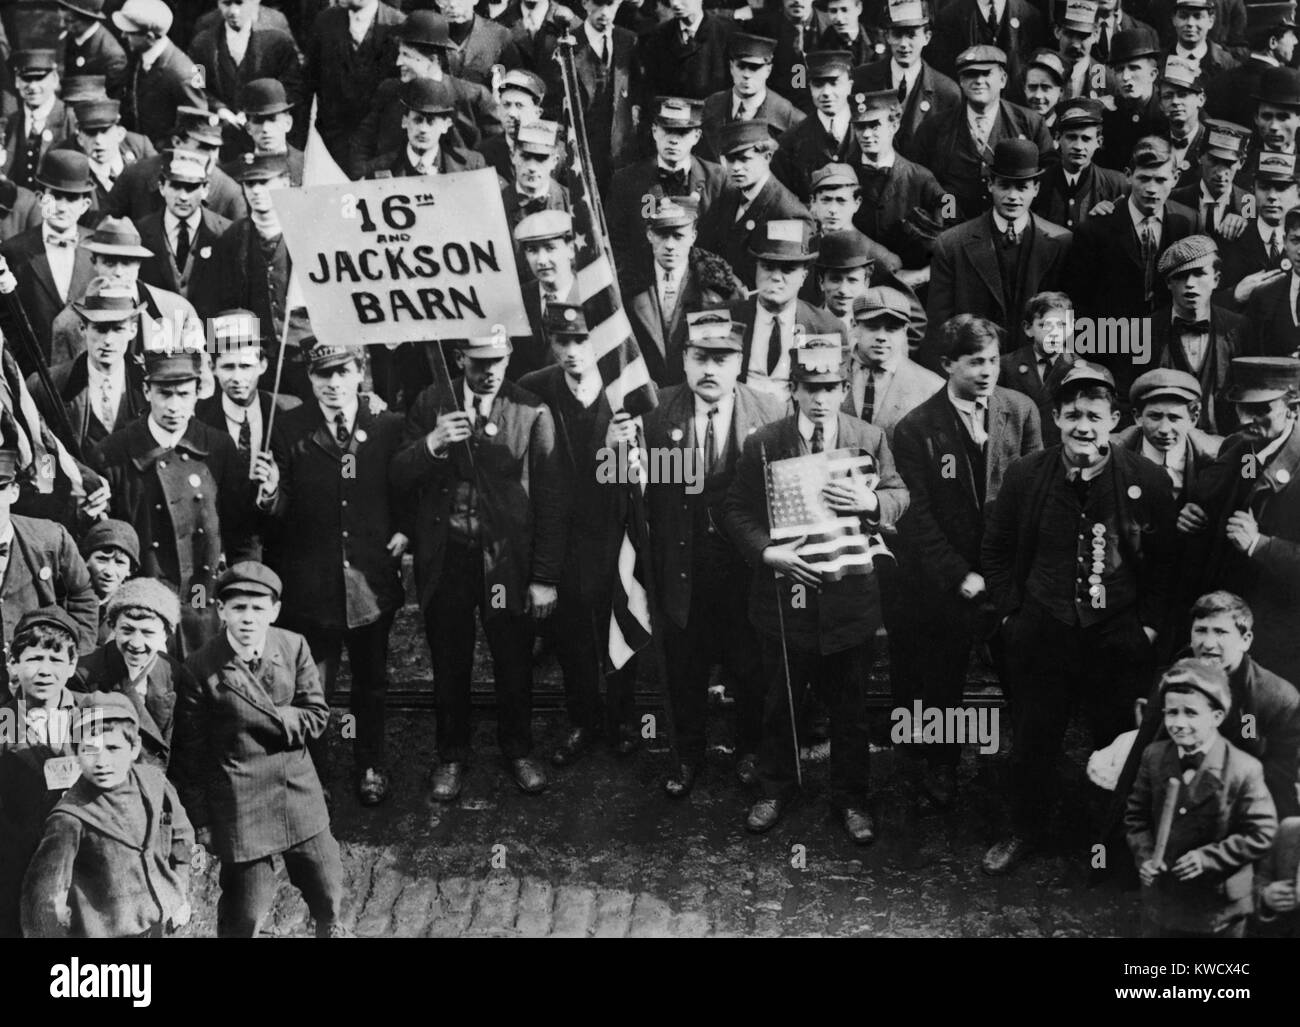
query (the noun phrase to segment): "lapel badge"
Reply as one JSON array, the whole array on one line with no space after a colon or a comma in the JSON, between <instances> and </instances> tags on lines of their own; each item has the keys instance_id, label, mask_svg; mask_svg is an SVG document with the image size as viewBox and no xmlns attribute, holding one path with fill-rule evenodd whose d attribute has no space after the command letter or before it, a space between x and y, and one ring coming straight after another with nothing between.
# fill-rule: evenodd
<instances>
[{"instance_id":1,"label":"lapel badge","mask_svg":"<svg viewBox=\"0 0 1300 1027\"><path fill-rule=\"evenodd\" d=\"M1189 160L1184 159L1179 162L1179 171L1185 172L1189 170L1191 166Z\"/></svg>"},{"instance_id":2,"label":"lapel badge","mask_svg":"<svg viewBox=\"0 0 1300 1027\"><path fill-rule=\"evenodd\" d=\"M1018 372L1024 374L1022 373L1027 373L1029 369L1027 364L1021 363L1023 364L1018 365Z\"/></svg>"},{"instance_id":3,"label":"lapel badge","mask_svg":"<svg viewBox=\"0 0 1300 1027\"><path fill-rule=\"evenodd\" d=\"M1127 490L1127 494L1130 499L1136 500L1142 497L1142 489L1137 484L1129 486Z\"/></svg>"},{"instance_id":4,"label":"lapel badge","mask_svg":"<svg viewBox=\"0 0 1300 1027\"><path fill-rule=\"evenodd\" d=\"M367 439L367 433L362 429L358 428L353 435L358 442L365 442Z\"/></svg>"},{"instance_id":5,"label":"lapel badge","mask_svg":"<svg viewBox=\"0 0 1300 1027\"><path fill-rule=\"evenodd\" d=\"M201 478L196 474L194 474L189 477L188 481L191 486L196 488L201 485Z\"/></svg>"},{"instance_id":6,"label":"lapel badge","mask_svg":"<svg viewBox=\"0 0 1300 1027\"><path fill-rule=\"evenodd\" d=\"M1009 23L1012 29L1019 29L1021 23L1018 17L1013 16Z\"/></svg>"},{"instance_id":7,"label":"lapel badge","mask_svg":"<svg viewBox=\"0 0 1300 1027\"><path fill-rule=\"evenodd\" d=\"M922 112L929 112L931 109L931 105L930 101L926 100L922 100L919 106Z\"/></svg>"},{"instance_id":8,"label":"lapel badge","mask_svg":"<svg viewBox=\"0 0 1300 1027\"><path fill-rule=\"evenodd\" d=\"M42 136L42 140L46 143L52 142L54 137L52 131L48 128L43 131Z\"/></svg>"},{"instance_id":9,"label":"lapel badge","mask_svg":"<svg viewBox=\"0 0 1300 1027\"><path fill-rule=\"evenodd\" d=\"M1102 523L1096 523L1091 527L1091 532L1094 537L1099 538L1103 537L1106 533L1106 526Z\"/></svg>"},{"instance_id":10,"label":"lapel badge","mask_svg":"<svg viewBox=\"0 0 1300 1027\"><path fill-rule=\"evenodd\" d=\"M75 63L77 67L84 67L86 63L86 60L84 56L78 56Z\"/></svg>"},{"instance_id":11,"label":"lapel badge","mask_svg":"<svg viewBox=\"0 0 1300 1027\"><path fill-rule=\"evenodd\" d=\"M205 246L200 249L198 254L201 259L209 259L212 254L212 250L211 246Z\"/></svg>"},{"instance_id":12,"label":"lapel badge","mask_svg":"<svg viewBox=\"0 0 1300 1027\"><path fill-rule=\"evenodd\" d=\"M494 437L498 434L499 430L498 426L494 423L489 422L484 428L484 433L490 437Z\"/></svg>"},{"instance_id":13,"label":"lapel badge","mask_svg":"<svg viewBox=\"0 0 1300 1027\"><path fill-rule=\"evenodd\" d=\"M1274 477L1279 483L1284 485L1288 483L1291 477L1290 473L1284 468L1276 470Z\"/></svg>"},{"instance_id":14,"label":"lapel badge","mask_svg":"<svg viewBox=\"0 0 1300 1027\"><path fill-rule=\"evenodd\" d=\"M670 437L673 442L681 442L684 436L682 430L679 428L673 428L670 433Z\"/></svg>"},{"instance_id":15,"label":"lapel badge","mask_svg":"<svg viewBox=\"0 0 1300 1027\"><path fill-rule=\"evenodd\" d=\"M745 227L747 231L753 231L756 226L756 222L752 219L750 219L745 222Z\"/></svg>"},{"instance_id":16,"label":"lapel badge","mask_svg":"<svg viewBox=\"0 0 1300 1027\"><path fill-rule=\"evenodd\" d=\"M1286 271L1290 271L1293 265L1289 258L1283 258L1280 262L1280 269Z\"/></svg>"},{"instance_id":17,"label":"lapel badge","mask_svg":"<svg viewBox=\"0 0 1300 1027\"><path fill-rule=\"evenodd\" d=\"M41 580L48 581L52 578L52 571L48 565L42 565L38 572L38 575Z\"/></svg>"}]
</instances>

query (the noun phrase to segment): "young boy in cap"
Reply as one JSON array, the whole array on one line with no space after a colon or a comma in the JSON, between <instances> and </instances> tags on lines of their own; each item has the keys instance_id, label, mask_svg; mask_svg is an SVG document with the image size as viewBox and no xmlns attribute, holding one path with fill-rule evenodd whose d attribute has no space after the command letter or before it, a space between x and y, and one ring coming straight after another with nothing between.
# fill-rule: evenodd
<instances>
[{"instance_id":1,"label":"young boy in cap","mask_svg":"<svg viewBox=\"0 0 1300 1027\"><path fill-rule=\"evenodd\" d=\"M216 592L223 630L187 661L193 684L185 682L178 696L174 775L196 828L197 842L221 858L218 934L223 937L255 937L274 900L276 883L272 856L281 857L291 883L301 891L316 924L317 937L346 937L350 933L340 919L343 896L343 871L338 844L331 833L324 793L306 744L323 733L330 716L310 649L302 636L273 625L281 610L281 579L269 567L250 560L234 563L219 579Z\"/></svg>"},{"instance_id":2,"label":"young boy in cap","mask_svg":"<svg viewBox=\"0 0 1300 1027\"><path fill-rule=\"evenodd\" d=\"M1300 680L1300 637L1295 630L1295 598L1300 581L1294 558L1300 544L1300 433L1295 430L1300 398L1300 359L1277 357L1246 357L1233 359L1226 399L1234 404L1242 429L1225 442L1215 463L1198 476L1196 486L1179 515L1178 530L1190 536L1186 562L1195 596L1214 589L1225 589L1243 597L1255 614L1255 656L1265 667L1293 683Z\"/></svg>"},{"instance_id":3,"label":"young boy in cap","mask_svg":"<svg viewBox=\"0 0 1300 1027\"><path fill-rule=\"evenodd\" d=\"M982 868L989 874L1005 874L1047 838L1049 817L1057 794L1055 770L1073 703L1081 702L1098 749L1131 725L1134 700L1144 694L1154 668L1156 639L1165 625L1176 572L1175 508L1165 472L1138 455L1110 444L1109 438L1118 423L1114 378L1106 368L1078 359L1062 377L1054 398L1054 414L1062 444L1015 460L1007 467L981 543L982 574L1001 627L1007 691L1013 696L1012 830L986 852Z\"/></svg>"},{"instance_id":4,"label":"young boy in cap","mask_svg":"<svg viewBox=\"0 0 1300 1027\"><path fill-rule=\"evenodd\" d=\"M187 298L206 294L219 268L214 256L216 243L230 226L230 220L203 206L209 194L209 174L206 158L192 150L176 150L171 153L159 182L159 190L164 200L164 209L149 214L137 221L142 245L154 253L141 267L140 280L156 288L178 293Z\"/></svg>"},{"instance_id":5,"label":"young boy in cap","mask_svg":"<svg viewBox=\"0 0 1300 1027\"><path fill-rule=\"evenodd\" d=\"M98 213L107 209L112 188L127 166L155 155L156 151L150 141L138 133L128 132L121 124L120 104L115 100L102 98L82 101L71 105L76 129L58 145L63 148L80 151L88 156L95 189L91 209L86 219L92 225Z\"/></svg>"},{"instance_id":6,"label":"young boy in cap","mask_svg":"<svg viewBox=\"0 0 1300 1027\"><path fill-rule=\"evenodd\" d=\"M92 693L74 717L74 742L81 775L54 807L23 882L22 923L24 937L97 938L157 937L185 926L189 922L188 881L194 832L173 786L162 769L136 760L141 747L137 711L129 699L121 694Z\"/></svg>"},{"instance_id":7,"label":"young boy in cap","mask_svg":"<svg viewBox=\"0 0 1300 1027\"><path fill-rule=\"evenodd\" d=\"M1266 853L1277 829L1277 817L1258 761L1223 738L1218 730L1232 704L1226 676L1220 667L1207 661L1186 658L1175 663L1161 678L1160 690L1168 739L1147 746L1127 809L1124 826L1143 886L1143 937L1242 937L1252 905L1253 864ZM1156 851L1169 789L1178 789L1177 805L1163 852Z\"/></svg>"},{"instance_id":8,"label":"young boy in cap","mask_svg":"<svg viewBox=\"0 0 1300 1027\"><path fill-rule=\"evenodd\" d=\"M545 773L532 753L531 713L533 621L550 617L555 605L566 541L564 473L552 414L541 400L505 379L512 345L503 333L468 340L457 355L463 374L452 382L453 396L446 396L435 383L422 392L408 412L405 447L391 460L390 477L399 494L418 501L414 540L416 581L431 654L438 711L437 744L441 762L433 774L433 798L453 801L461 790L471 752L472 714L470 700L475 608L479 607L495 670L499 745L517 785L529 794L546 787ZM527 465L527 489L519 476Z\"/></svg>"},{"instance_id":9,"label":"young boy in cap","mask_svg":"<svg viewBox=\"0 0 1300 1027\"><path fill-rule=\"evenodd\" d=\"M783 96L769 88L776 41L739 31L731 35L727 48L731 88L713 93L704 100L701 117L703 138L697 152L703 159L716 160L715 137L721 126L731 121L758 120L767 122L773 135L779 136L803 122L806 116Z\"/></svg>"},{"instance_id":10,"label":"young boy in cap","mask_svg":"<svg viewBox=\"0 0 1300 1027\"><path fill-rule=\"evenodd\" d=\"M816 282L804 285L803 296L811 302L817 302L842 322L851 336L854 325L853 304L871 285L877 267L881 268L882 277L897 269L897 257L891 269L889 258L894 256L883 248L875 245L860 232L850 227L842 231L822 231L815 266ZM857 194L857 186L853 185L853 193Z\"/></svg>"},{"instance_id":11,"label":"young boy in cap","mask_svg":"<svg viewBox=\"0 0 1300 1027\"><path fill-rule=\"evenodd\" d=\"M868 458L867 471L828 480L820 494L834 516L855 518L864 534L893 526L908 506L907 490L897 473L883 431L841 412L846 380L839 336L813 335L792 354L791 385L795 413L763 427L747 438L723 508L728 531L752 570L748 613L760 636L766 698L758 770L764 797L750 809L745 825L751 832L765 832L776 824L791 799L796 779L795 731L790 708L799 709L811 684L831 713L831 801L850 837L860 845L874 841L875 832L867 801L869 771L865 705L870 643L881 624L879 588L874 573L829 576L801 555L796 544L772 539L765 482L768 462L843 449L857 450Z\"/></svg>"},{"instance_id":12,"label":"young boy in cap","mask_svg":"<svg viewBox=\"0 0 1300 1027\"><path fill-rule=\"evenodd\" d=\"M372 411L359 392L364 378L364 350L328 345L312 337L305 357L314 400L278 417L272 442L280 473L278 486L260 500L277 522L266 547L283 580L283 626L305 636L329 700L333 693L345 645L351 670L351 707L356 719L355 784L363 805L376 805L387 796L389 783L384 733L389 632L402 601L401 560L413 532L411 504L399 498L388 480L388 466L403 443L404 421L399 414ZM323 738L307 742L320 779L328 790L332 779Z\"/></svg>"},{"instance_id":13,"label":"young boy in cap","mask_svg":"<svg viewBox=\"0 0 1300 1027\"><path fill-rule=\"evenodd\" d=\"M21 937L19 910L23 876L39 844L47 815L78 775L72 745L71 725L78 698L67 686L76 669L79 628L61 608L50 606L27 611L18 620L8 658L9 685L0 712L3 735L0 739L0 937Z\"/></svg>"},{"instance_id":14,"label":"young boy in cap","mask_svg":"<svg viewBox=\"0 0 1300 1027\"><path fill-rule=\"evenodd\" d=\"M201 353L148 352L145 356L145 391L150 413L109 435L91 451L87 460L104 474L112 489L111 514L133 525L142 544L142 574L168 582L183 597L179 651L183 655L195 651L215 628L211 605L221 557L236 559L246 551L253 533L253 484L230 438L195 418ZM264 453L254 463L259 482L271 480L275 463Z\"/></svg>"},{"instance_id":15,"label":"young boy in cap","mask_svg":"<svg viewBox=\"0 0 1300 1027\"><path fill-rule=\"evenodd\" d=\"M724 124L718 135L718 149L728 176L727 183L717 201L700 215L699 246L724 258L747 287L755 282L755 260L751 252L770 221L802 221L811 231L814 221L802 202L771 173L771 163L778 147L764 122L743 121Z\"/></svg>"},{"instance_id":16,"label":"young boy in cap","mask_svg":"<svg viewBox=\"0 0 1300 1027\"><path fill-rule=\"evenodd\" d=\"M80 661L73 689L78 692L119 692L128 696L137 710L141 732L141 759L166 771L171 757L176 697L188 674L182 663L166 651L180 621L180 601L168 585L154 578L135 578L120 587L106 605L111 638Z\"/></svg>"},{"instance_id":17,"label":"young boy in cap","mask_svg":"<svg viewBox=\"0 0 1300 1027\"><path fill-rule=\"evenodd\" d=\"M1034 295L1027 303L1021 321L1026 344L1001 356L998 384L1028 396L1039 409L1044 445L1057 445L1061 439L1052 415L1054 390L1060 378L1073 362L1072 339L1074 321L1073 306L1068 296L1062 292L1048 291Z\"/></svg>"},{"instance_id":18,"label":"young boy in cap","mask_svg":"<svg viewBox=\"0 0 1300 1027\"><path fill-rule=\"evenodd\" d=\"M1136 422L1114 436L1113 445L1137 452L1166 471L1175 501L1180 505L1194 488L1197 478L1215 459L1223 443L1222 437L1208 433L1197 427L1202 398L1201 385L1188 372L1162 367L1144 373L1135 380L1130 389L1130 407Z\"/></svg>"},{"instance_id":19,"label":"young boy in cap","mask_svg":"<svg viewBox=\"0 0 1300 1027\"><path fill-rule=\"evenodd\" d=\"M621 493L601 476L601 464L614 447L612 417L581 306L556 302L547 305L544 318L555 365L526 374L518 384L544 401L555 419L557 449L568 477L567 540L563 574L558 584L553 628L558 659L562 668L571 728L562 745L551 755L555 766L569 766L588 754L603 735L620 755L628 755L640 741L632 705L637 665L634 657L617 670L607 667L605 640L609 632L611 593L618 556ZM602 676L607 687L603 712L600 695Z\"/></svg>"},{"instance_id":20,"label":"young boy in cap","mask_svg":"<svg viewBox=\"0 0 1300 1027\"><path fill-rule=\"evenodd\" d=\"M115 99L120 97L125 89L128 63L127 56L120 43L107 29L103 12L104 0L60 0L60 13L65 31L63 66L69 76L98 75L103 77L107 94ZM64 81L64 88L66 93L68 83Z\"/></svg>"},{"instance_id":21,"label":"young boy in cap","mask_svg":"<svg viewBox=\"0 0 1300 1027\"><path fill-rule=\"evenodd\" d=\"M1024 81L1021 87L1025 107L1040 117L1049 132L1054 131L1057 106L1065 96L1066 74L1065 64L1060 55L1054 51L1046 49L1035 50L1026 68Z\"/></svg>"},{"instance_id":22,"label":"young boy in cap","mask_svg":"<svg viewBox=\"0 0 1300 1027\"><path fill-rule=\"evenodd\" d=\"M130 56L130 72L123 104L128 128L150 138L160 149L180 107L185 106L206 108L207 103L203 86L204 78L193 63L167 36L174 20L172 11L163 0L129 0L111 16L113 23L121 33Z\"/></svg>"},{"instance_id":23,"label":"young boy in cap","mask_svg":"<svg viewBox=\"0 0 1300 1027\"><path fill-rule=\"evenodd\" d=\"M139 541L134 528L126 522L108 518L95 523L82 537L79 548L87 567L92 585L99 603L99 628L96 643L101 645L111 637L112 629L107 617L108 602L124 582L138 572L140 561Z\"/></svg>"},{"instance_id":24,"label":"young boy in cap","mask_svg":"<svg viewBox=\"0 0 1300 1027\"><path fill-rule=\"evenodd\" d=\"M943 378L913 362L908 353L908 333L911 322L911 297L889 286L867 288L852 301L850 339L853 344L843 411L881 428L891 443L895 426L908 413L943 387Z\"/></svg>"},{"instance_id":25,"label":"young boy in cap","mask_svg":"<svg viewBox=\"0 0 1300 1027\"><path fill-rule=\"evenodd\" d=\"M486 167L481 154L463 148L449 136L453 126L454 105L451 90L446 83L427 78L418 78L402 84L399 97L404 110L402 126L405 131L405 146L399 150L382 153L358 168L362 177L374 179L452 173Z\"/></svg>"}]
</instances>

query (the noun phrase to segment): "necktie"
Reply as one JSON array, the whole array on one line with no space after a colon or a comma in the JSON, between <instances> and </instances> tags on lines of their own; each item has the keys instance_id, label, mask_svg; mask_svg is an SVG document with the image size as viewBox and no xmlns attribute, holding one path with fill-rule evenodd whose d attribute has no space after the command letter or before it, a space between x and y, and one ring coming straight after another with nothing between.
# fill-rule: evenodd
<instances>
[{"instance_id":1,"label":"necktie","mask_svg":"<svg viewBox=\"0 0 1300 1027\"><path fill-rule=\"evenodd\" d=\"M870 368L864 368L865 380L863 395L863 401L860 415L862 420L869 423L873 421L875 401L875 371Z\"/></svg>"},{"instance_id":2,"label":"necktie","mask_svg":"<svg viewBox=\"0 0 1300 1027\"><path fill-rule=\"evenodd\" d=\"M599 37L598 46L597 57L601 64L607 67L610 60L610 53L611 47L607 36L603 34Z\"/></svg>"},{"instance_id":3,"label":"necktie","mask_svg":"<svg viewBox=\"0 0 1300 1027\"><path fill-rule=\"evenodd\" d=\"M773 375L781 357L782 351L782 340L780 324L778 318L773 318L771 331L768 342L767 365L767 373L769 377Z\"/></svg>"},{"instance_id":4,"label":"necktie","mask_svg":"<svg viewBox=\"0 0 1300 1027\"><path fill-rule=\"evenodd\" d=\"M907 81L906 76L902 76L900 79L897 90L898 99L901 104L905 103L907 95Z\"/></svg>"},{"instance_id":5,"label":"necktie","mask_svg":"<svg viewBox=\"0 0 1300 1027\"><path fill-rule=\"evenodd\" d=\"M187 263L191 243L188 225L183 221L178 222L175 255L176 266L183 269Z\"/></svg>"},{"instance_id":6,"label":"necktie","mask_svg":"<svg viewBox=\"0 0 1300 1027\"><path fill-rule=\"evenodd\" d=\"M97 416L103 426L112 429L114 421L112 406L113 390L112 382L109 378L105 377L100 380L99 387Z\"/></svg>"},{"instance_id":7,"label":"necktie","mask_svg":"<svg viewBox=\"0 0 1300 1027\"><path fill-rule=\"evenodd\" d=\"M1144 297L1149 302L1153 295L1156 241L1155 236L1154 219L1148 216L1142 219L1140 234L1141 248L1144 267Z\"/></svg>"},{"instance_id":8,"label":"necktie","mask_svg":"<svg viewBox=\"0 0 1300 1027\"><path fill-rule=\"evenodd\" d=\"M704 465L706 474L712 471L717 460L717 447L715 431L715 417L717 413L717 406L709 407L706 416L706 429L704 443Z\"/></svg>"},{"instance_id":9,"label":"necktie","mask_svg":"<svg viewBox=\"0 0 1300 1027\"><path fill-rule=\"evenodd\" d=\"M51 232L47 232L44 237L44 241L47 246L57 248L66 248L71 247L75 244L77 237L75 230L70 233L58 234Z\"/></svg>"},{"instance_id":10,"label":"necktie","mask_svg":"<svg viewBox=\"0 0 1300 1027\"><path fill-rule=\"evenodd\" d=\"M1051 371L1053 361L1048 358L1042 358L1037 361L1041 379L1045 384Z\"/></svg>"},{"instance_id":11,"label":"necktie","mask_svg":"<svg viewBox=\"0 0 1300 1027\"><path fill-rule=\"evenodd\" d=\"M987 441L987 432L985 426L986 401L982 399L976 399L974 405L971 418L972 426L972 439L978 447L983 448Z\"/></svg>"},{"instance_id":12,"label":"necktie","mask_svg":"<svg viewBox=\"0 0 1300 1027\"><path fill-rule=\"evenodd\" d=\"M741 101L737 101L734 106L731 120L735 121L748 120L744 118L745 111L745 104Z\"/></svg>"},{"instance_id":13,"label":"necktie","mask_svg":"<svg viewBox=\"0 0 1300 1027\"><path fill-rule=\"evenodd\" d=\"M521 210L524 215L528 215L540 212L546 210L547 196L542 196L536 198L526 199L521 202Z\"/></svg>"},{"instance_id":14,"label":"necktie","mask_svg":"<svg viewBox=\"0 0 1300 1027\"><path fill-rule=\"evenodd\" d=\"M349 435L346 416L343 411L338 411L334 417L335 433L335 437L340 447L344 447L348 444Z\"/></svg>"},{"instance_id":15,"label":"necktie","mask_svg":"<svg viewBox=\"0 0 1300 1027\"><path fill-rule=\"evenodd\" d=\"M658 174L658 180L663 189L666 196L680 196L685 195L689 192L686 171L670 171L659 167Z\"/></svg>"},{"instance_id":16,"label":"necktie","mask_svg":"<svg viewBox=\"0 0 1300 1027\"><path fill-rule=\"evenodd\" d=\"M1008 224L1007 228L1004 234L1004 245L1007 247L1013 247L1018 243L1019 237L1014 224Z\"/></svg>"},{"instance_id":17,"label":"necktie","mask_svg":"<svg viewBox=\"0 0 1300 1027\"><path fill-rule=\"evenodd\" d=\"M244 417L240 424L237 446L239 453L246 458L251 452L251 426L249 417L246 412ZM337 415L341 418L343 414Z\"/></svg>"},{"instance_id":18,"label":"necktie","mask_svg":"<svg viewBox=\"0 0 1300 1027\"><path fill-rule=\"evenodd\" d=\"M996 10L996 4L990 1L987 12L985 30L988 38L990 42L996 41L998 35L999 25Z\"/></svg>"},{"instance_id":19,"label":"necktie","mask_svg":"<svg viewBox=\"0 0 1300 1027\"><path fill-rule=\"evenodd\" d=\"M662 304L665 317L670 318L675 310L677 301L678 291L671 272L666 270L664 274L663 299Z\"/></svg>"},{"instance_id":20,"label":"necktie","mask_svg":"<svg viewBox=\"0 0 1300 1027\"><path fill-rule=\"evenodd\" d=\"M245 662L252 673L256 674L260 671L261 659L259 656L252 656Z\"/></svg>"},{"instance_id":21,"label":"necktie","mask_svg":"<svg viewBox=\"0 0 1300 1027\"><path fill-rule=\"evenodd\" d=\"M1218 208L1217 204L1206 201L1203 206L1203 213L1204 229L1207 234L1213 234L1217 232L1217 218Z\"/></svg>"},{"instance_id":22,"label":"necktie","mask_svg":"<svg viewBox=\"0 0 1300 1027\"><path fill-rule=\"evenodd\" d=\"M0 559L7 558L10 551L10 543L6 542L4 543L0 543Z\"/></svg>"},{"instance_id":23,"label":"necktie","mask_svg":"<svg viewBox=\"0 0 1300 1027\"><path fill-rule=\"evenodd\" d=\"M824 452L824 431L822 423L818 422L814 426L810 444L810 450L813 454Z\"/></svg>"},{"instance_id":24,"label":"necktie","mask_svg":"<svg viewBox=\"0 0 1300 1027\"><path fill-rule=\"evenodd\" d=\"M1278 232L1275 228L1270 236L1268 248L1269 263L1271 267L1276 267L1281 253L1278 241Z\"/></svg>"},{"instance_id":25,"label":"necktie","mask_svg":"<svg viewBox=\"0 0 1300 1027\"><path fill-rule=\"evenodd\" d=\"M1105 64L1109 56L1109 40L1110 30L1109 25L1103 25L1096 47L1097 55L1100 62Z\"/></svg>"},{"instance_id":26,"label":"necktie","mask_svg":"<svg viewBox=\"0 0 1300 1027\"><path fill-rule=\"evenodd\" d=\"M486 418L484 412L481 397L474 396L472 403L474 426L474 430L477 434L482 431Z\"/></svg>"}]
</instances>

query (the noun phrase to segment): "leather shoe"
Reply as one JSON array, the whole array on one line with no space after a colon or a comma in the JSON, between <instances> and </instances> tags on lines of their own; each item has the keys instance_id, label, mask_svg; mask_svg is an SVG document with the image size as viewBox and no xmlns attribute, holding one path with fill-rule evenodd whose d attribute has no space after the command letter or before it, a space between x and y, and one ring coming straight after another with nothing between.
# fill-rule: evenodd
<instances>
[{"instance_id":1,"label":"leather shoe","mask_svg":"<svg viewBox=\"0 0 1300 1027\"><path fill-rule=\"evenodd\" d=\"M594 741L592 734L587 728L577 727L571 730L562 743L552 754L551 761L556 767L567 767L577 762L590 752Z\"/></svg>"},{"instance_id":2,"label":"leather shoe","mask_svg":"<svg viewBox=\"0 0 1300 1027\"><path fill-rule=\"evenodd\" d=\"M745 826L747 830L753 833L763 833L771 829L779 820L784 808L784 803L777 799L763 799L753 805L747 817Z\"/></svg>"},{"instance_id":3,"label":"leather shoe","mask_svg":"<svg viewBox=\"0 0 1300 1027\"><path fill-rule=\"evenodd\" d=\"M674 798L683 798L691 792L697 776L697 770L696 765L684 762L679 765L676 773L669 776L664 783L664 790L667 795Z\"/></svg>"},{"instance_id":4,"label":"leather shoe","mask_svg":"<svg viewBox=\"0 0 1300 1027\"><path fill-rule=\"evenodd\" d=\"M443 802L451 802L457 798L463 786L466 767L465 763L452 761L440 764L435 770L432 777L432 794L434 799Z\"/></svg>"},{"instance_id":5,"label":"leather shoe","mask_svg":"<svg viewBox=\"0 0 1300 1027\"><path fill-rule=\"evenodd\" d=\"M868 811L852 808L846 808L841 811L841 818L845 829L854 842L860 845L869 844L875 840L874 824L871 816Z\"/></svg>"},{"instance_id":6,"label":"leather shoe","mask_svg":"<svg viewBox=\"0 0 1300 1027\"><path fill-rule=\"evenodd\" d=\"M1033 849L1029 839L1021 835L1013 834L996 842L986 853L982 861L982 868L985 873L991 875L1001 875L1009 873Z\"/></svg>"},{"instance_id":7,"label":"leather shoe","mask_svg":"<svg viewBox=\"0 0 1300 1027\"><path fill-rule=\"evenodd\" d=\"M510 766L514 780L520 789L528 794L538 794L547 787L547 779L544 771L539 762L530 757L511 759Z\"/></svg>"},{"instance_id":8,"label":"leather shoe","mask_svg":"<svg viewBox=\"0 0 1300 1027\"><path fill-rule=\"evenodd\" d=\"M736 771L737 777L742 785L751 786L758 782L759 778L758 767L758 756L752 753L748 753L740 756L737 762Z\"/></svg>"},{"instance_id":9,"label":"leather shoe","mask_svg":"<svg viewBox=\"0 0 1300 1027\"><path fill-rule=\"evenodd\" d=\"M619 726L613 734L612 747L614 752L619 756L628 756L635 752L640 746L640 735L634 726L624 724Z\"/></svg>"},{"instance_id":10,"label":"leather shoe","mask_svg":"<svg viewBox=\"0 0 1300 1027\"><path fill-rule=\"evenodd\" d=\"M389 781L386 771L372 767L365 770L358 783L358 797L363 806L375 806L383 802L388 795Z\"/></svg>"},{"instance_id":11,"label":"leather shoe","mask_svg":"<svg viewBox=\"0 0 1300 1027\"><path fill-rule=\"evenodd\" d=\"M926 766L922 781L922 789L935 806L941 809L948 809L954 801L956 783L954 770L949 766Z\"/></svg>"}]
</instances>

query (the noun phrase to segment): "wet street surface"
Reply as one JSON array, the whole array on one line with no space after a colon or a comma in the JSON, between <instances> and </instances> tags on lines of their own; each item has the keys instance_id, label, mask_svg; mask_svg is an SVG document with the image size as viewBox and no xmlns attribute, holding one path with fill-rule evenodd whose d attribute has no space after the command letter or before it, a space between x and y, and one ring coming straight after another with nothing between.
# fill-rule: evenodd
<instances>
[{"instance_id":1,"label":"wet street surface","mask_svg":"<svg viewBox=\"0 0 1300 1027\"><path fill-rule=\"evenodd\" d=\"M756 794L735 779L728 706L711 707L709 765L688 799L670 800L659 785L670 760L663 735L627 758L603 748L567 770L551 768L548 757L567 731L553 661L539 666L536 753L546 758L551 787L538 797L520 793L499 758L490 704L479 708L472 768L458 802L445 806L430 802L428 776L434 760L434 714L425 709L389 714L392 791L378 808L361 808L350 789L350 745L339 738L340 709L329 728L338 770L332 827L342 846L349 893L345 918L359 936L803 936L1110 937L1137 934L1137 896L1112 880L1090 883L1083 740L1075 736L1063 771L1070 786L1059 816L1058 844L1001 879L982 874L979 859L1004 825L1002 796L1008 740L996 756L966 752L955 808L938 812L919 791L917 746L890 747L888 710L874 713L879 750L872 753L872 808L879 836L873 845L859 848L847 837L828 805L828 762L806 764L804 793L769 834L755 837L744 831L743 819ZM393 689L406 700L428 693L427 650L408 607L394 632ZM269 934L307 937L313 929L305 906L282 872ZM186 934L215 935L216 862L191 882L195 918ZM475 693L490 692L490 670L478 655Z\"/></svg>"}]
</instances>

